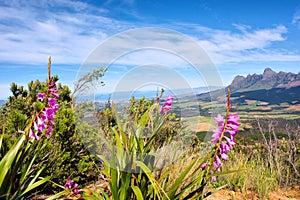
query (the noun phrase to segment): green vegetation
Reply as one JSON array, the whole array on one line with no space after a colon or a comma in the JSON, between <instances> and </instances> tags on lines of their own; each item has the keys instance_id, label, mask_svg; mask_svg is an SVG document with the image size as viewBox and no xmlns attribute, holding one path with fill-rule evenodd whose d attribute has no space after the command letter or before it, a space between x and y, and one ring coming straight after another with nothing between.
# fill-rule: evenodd
<instances>
[{"instance_id":1,"label":"green vegetation","mask_svg":"<svg viewBox=\"0 0 300 200\"><path fill-rule=\"evenodd\" d=\"M75 102L76 95L72 94L68 87L57 83L59 77L50 75L50 61L48 79L42 83L38 80L28 83L28 89L12 83L11 87L12 95L0 110L1 133L0 138L0 198L11 199L19 199L34 198L40 194L47 195L48 199L66 198L103 199L202 199L210 195L211 188L219 187L242 192L247 199L247 192L252 191L260 199L268 198L269 193L281 187L300 184L300 132L297 107L290 109L290 103L273 104L265 101L250 100L231 106L228 92L227 104L216 102L185 102L180 105L181 109L192 108L199 109L201 116L192 114L181 118L177 115L179 107L170 95L165 101L161 95L154 100L132 98L125 107L113 103L109 100L100 110L87 103ZM76 94L81 94L83 88L88 87L90 82L100 81L106 70L102 68L85 75L76 86ZM217 110L223 112L224 118L219 115L214 119L210 116ZM97 123L87 121L96 115Z\"/></svg>"}]
</instances>

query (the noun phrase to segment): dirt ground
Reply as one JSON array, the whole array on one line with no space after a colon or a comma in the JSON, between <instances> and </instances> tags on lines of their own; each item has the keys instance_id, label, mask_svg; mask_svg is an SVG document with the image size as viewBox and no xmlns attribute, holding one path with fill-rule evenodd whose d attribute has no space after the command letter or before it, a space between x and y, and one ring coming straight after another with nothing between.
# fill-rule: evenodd
<instances>
[{"instance_id":1,"label":"dirt ground","mask_svg":"<svg viewBox=\"0 0 300 200\"><path fill-rule=\"evenodd\" d=\"M258 195L251 191L247 192L246 194L241 192L236 192L224 189L217 191L210 196L205 199L208 200L261 200ZM287 188L281 188L277 191L271 192L270 196L263 199L264 200L300 200L300 186L293 186L295 187ZM50 197L49 195L39 195L34 197L30 198L32 199L37 200L43 200ZM103 189L107 190L107 184L105 184L105 188L102 182L97 184L98 186L100 185ZM95 188L91 186L90 189L94 190Z\"/></svg>"},{"instance_id":2,"label":"dirt ground","mask_svg":"<svg viewBox=\"0 0 300 200\"><path fill-rule=\"evenodd\" d=\"M260 199L255 193L250 191L245 194L246 193L237 192L226 190L221 190L217 192L208 197L207 200L258 200ZM270 196L263 199L270 200L300 200L300 186L295 186L291 188L281 188L277 191L271 192Z\"/></svg>"}]
</instances>

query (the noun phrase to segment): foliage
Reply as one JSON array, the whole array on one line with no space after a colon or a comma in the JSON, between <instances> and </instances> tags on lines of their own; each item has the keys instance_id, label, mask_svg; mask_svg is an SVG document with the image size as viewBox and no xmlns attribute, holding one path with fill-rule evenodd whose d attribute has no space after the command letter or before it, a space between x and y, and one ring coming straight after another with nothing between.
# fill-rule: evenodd
<instances>
[{"instance_id":1,"label":"foliage","mask_svg":"<svg viewBox=\"0 0 300 200\"><path fill-rule=\"evenodd\" d=\"M48 150L49 158L47 161L50 167L46 170L47 174L52 174L52 181L63 185L68 176L71 176L76 182L83 183L87 182L90 180L95 179L98 175L98 169L95 164L95 160L84 147L76 131L74 116L74 111L71 107L70 102L62 102L55 121L56 125L54 129L53 137L51 137L51 143Z\"/></svg>"},{"instance_id":2,"label":"foliage","mask_svg":"<svg viewBox=\"0 0 300 200\"><path fill-rule=\"evenodd\" d=\"M214 132L212 138L212 144L200 143L188 132L184 132L183 125L179 118L173 113L168 111L171 107L172 102L171 98L164 102L160 102L161 96L154 100L131 98L130 103L122 112L118 112L113 103L109 99L103 109L96 111L98 126L92 126L87 123L80 123L86 111L94 112L94 106L87 104L80 104L80 108L74 106L74 95L80 95L83 90L90 87L104 75L107 69L101 68L85 75L75 86L76 92L72 95L68 87L57 83L59 109L56 114L55 123L53 134L46 138L45 131L40 136L41 140L37 141L31 137L29 130L33 128L36 117L43 109L45 104L38 100L38 94L47 92L49 88L49 80L42 82L38 80L29 82L27 89L14 83L10 84L12 95L0 110L0 160L0 196L9 199L20 199L29 197L51 179L44 192L56 192L60 188L65 189L48 199L56 199L62 196L69 198L103 199L201 199L206 197L211 193L204 193L204 188L210 183L215 186L226 186L235 191L241 191L245 194L249 191L255 192L260 199L268 198L269 192L283 186L299 184L300 170L300 130L286 126L285 132L281 130L276 132L274 123L270 122L265 127L258 122L257 129L260 133L237 140L233 139L239 126L237 114L231 113L230 99L228 94L227 112L224 120L220 115L216 117L217 128ZM97 180L104 180L105 184L93 189L77 185ZM80 139L79 134L85 140L85 144L99 152L96 156L88 153ZM95 144L93 140L98 137L91 135L98 132L102 140ZM235 142L239 143L233 152L229 153ZM169 108L163 109L159 103L163 103ZM53 76L52 81L58 81L58 76ZM22 134L17 130L25 130ZM100 158L101 162L96 160Z\"/></svg>"},{"instance_id":3,"label":"foliage","mask_svg":"<svg viewBox=\"0 0 300 200\"><path fill-rule=\"evenodd\" d=\"M281 187L293 186L299 184L299 173L300 165L299 161L300 155L300 129L295 128L291 129L290 125L286 125L286 132L279 132L276 130L277 126L274 120L269 120L268 123L261 123L261 121L257 121L257 126L262 133L248 134L243 146L241 137L239 140L240 145L235 149L235 153L232 154L232 158L224 167L228 170L236 170L240 169L243 170L237 173L224 176L219 180L219 184L227 184L229 188L235 191L241 191L245 196L248 191L252 191L261 199L269 198L269 193Z\"/></svg>"},{"instance_id":4,"label":"foliage","mask_svg":"<svg viewBox=\"0 0 300 200\"><path fill-rule=\"evenodd\" d=\"M35 157L34 165L37 163L43 163L50 167L46 167L41 174L43 176L51 176L52 180L60 184L64 184L66 178L71 175L76 182L83 183L95 178L98 174L98 169L93 158L85 149L76 132L74 116L75 112L72 108L71 97L71 92L68 87L57 83L57 88L59 92L59 97L58 102L60 106L59 110L57 111L53 133L44 144L44 148L39 150L39 153L34 153L28 154L29 159L33 159ZM0 121L2 125L0 131L4 133L1 151L1 156L11 148L19 139L18 130L24 130L26 123L36 111L40 110L41 104L37 99L37 94L43 92L47 92L48 81L42 82L36 80L35 82L31 81L28 85L28 89L27 89L14 83L11 84L11 90L13 95L9 97L9 101L4 105L2 107L0 111ZM53 189L51 185L48 185L48 191ZM53 80L57 81L58 77L54 75Z\"/></svg>"},{"instance_id":5,"label":"foliage","mask_svg":"<svg viewBox=\"0 0 300 200\"><path fill-rule=\"evenodd\" d=\"M183 126L181 120L177 117L175 113L169 113L166 117L164 124L160 131L156 137L155 141L153 143L154 146L161 147L170 140L181 132L183 131ZM143 97L140 99L136 99L132 97L129 104L124 109L123 114L125 118L131 121L136 125L137 125L145 113L155 104L154 99L150 100ZM116 120L113 114L110 100L108 100L103 109L98 111L96 115L97 117L100 128L103 133L109 133L112 128L116 126Z\"/></svg>"},{"instance_id":6,"label":"foliage","mask_svg":"<svg viewBox=\"0 0 300 200\"><path fill-rule=\"evenodd\" d=\"M38 151L44 147L42 142L31 141L27 138L25 134L22 134L12 147L7 151L2 153L0 164L0 197L3 197L7 199L20 199L27 195L30 191L47 182L50 177L42 178L40 176L44 169L45 165L38 164L34 164L36 156L31 158L30 154L37 155ZM3 137L3 133L0 136L0 148L2 147Z\"/></svg>"},{"instance_id":7,"label":"foliage","mask_svg":"<svg viewBox=\"0 0 300 200\"><path fill-rule=\"evenodd\" d=\"M43 139L39 143L40 137L49 136L52 132L55 115L58 108L57 100L58 96L55 81L50 77L48 81L47 91L37 95L41 100L36 103L40 103L35 107L31 117L26 120L24 129L16 131L20 136L16 135L17 139L15 142L11 142L12 146L2 148L2 144L10 137L5 137L6 140L3 140L5 133L4 127L0 139L1 159L0 164L0 196L9 199L22 199L27 193L48 181L50 177L44 178L40 178L40 176L46 166L43 162L36 162L37 155L45 148L45 143ZM13 85L12 88L15 97L20 95L23 97L26 96L16 92L18 88Z\"/></svg>"},{"instance_id":8,"label":"foliage","mask_svg":"<svg viewBox=\"0 0 300 200\"><path fill-rule=\"evenodd\" d=\"M159 102L145 103L143 99L137 102L132 99L133 104L128 107L132 110L127 118L120 119L116 108L112 106L111 111L112 117L106 119L113 119L116 125L105 129L102 138L105 144L109 154L102 152L98 155L104 163L104 168L102 172L107 180L109 185L109 193L100 188L94 191L83 189L83 196L90 199L96 198L105 199L195 199L205 198L204 187L213 177L231 172L221 172L220 162L217 158L220 152L225 155L231 147L228 146L224 152L224 145L234 145L227 141L226 144L221 142L225 138L225 132L229 132L234 135L237 129L233 125L238 118L230 114L230 103L228 102L228 112L224 121L218 117L217 123L220 124L220 128L214 138L215 143L211 147L208 153L203 154L203 148L196 152L185 149L180 149L184 140L184 136L180 134L180 140L176 141L169 146L172 137L170 134L162 145L153 145L161 135L168 118L170 115L161 112L162 108L159 106ZM164 157L156 156L152 153L157 153L161 150L166 153L171 157ZM227 157L221 155L225 162ZM221 128L221 120L223 129Z\"/></svg>"},{"instance_id":9,"label":"foliage","mask_svg":"<svg viewBox=\"0 0 300 200\"><path fill-rule=\"evenodd\" d=\"M222 177L217 183L222 185L227 184L228 189L235 191L240 191L246 195L248 191L252 191L261 199L268 198L270 192L275 190L279 188L280 184L279 185L278 179L280 178L274 169L269 167L260 153L256 152L250 158L249 154L246 154L241 151L239 152L236 150L230 154L232 158L229 162L225 164L224 168L227 170L237 170L238 172L233 174L229 174Z\"/></svg>"}]
</instances>

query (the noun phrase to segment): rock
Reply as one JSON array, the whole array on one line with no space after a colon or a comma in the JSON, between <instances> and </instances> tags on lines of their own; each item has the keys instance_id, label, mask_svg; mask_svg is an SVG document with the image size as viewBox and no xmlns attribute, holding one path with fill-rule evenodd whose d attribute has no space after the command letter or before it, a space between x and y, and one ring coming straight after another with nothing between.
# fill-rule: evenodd
<instances>
[{"instance_id":1,"label":"rock","mask_svg":"<svg viewBox=\"0 0 300 200\"><path fill-rule=\"evenodd\" d=\"M300 86L300 72L296 74L289 72L284 72L280 71L279 73L274 72L271 68L266 68L263 73L264 74L249 74L246 78L243 76L239 76L241 75L236 76L230 85L231 90L235 92L236 91L240 91L253 90L261 89L282 88L288 88Z\"/></svg>"}]
</instances>

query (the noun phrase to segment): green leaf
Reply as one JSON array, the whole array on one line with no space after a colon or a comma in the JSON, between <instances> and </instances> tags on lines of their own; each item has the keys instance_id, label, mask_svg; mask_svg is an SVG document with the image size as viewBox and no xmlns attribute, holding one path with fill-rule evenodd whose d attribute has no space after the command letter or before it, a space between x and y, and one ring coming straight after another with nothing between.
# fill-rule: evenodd
<instances>
[{"instance_id":1,"label":"green leaf","mask_svg":"<svg viewBox=\"0 0 300 200\"><path fill-rule=\"evenodd\" d=\"M100 200L98 199L103 200L101 199L106 200L110 200L109 196L106 194L102 188L99 187L96 189L100 190L101 193L99 194L95 191L89 189L85 189L84 191L88 190L91 194L86 193L88 192L84 192L82 193L82 197L83 199L94 200Z\"/></svg>"},{"instance_id":2,"label":"green leaf","mask_svg":"<svg viewBox=\"0 0 300 200\"><path fill-rule=\"evenodd\" d=\"M155 180L153 172L142 162L140 161L135 161L135 162L143 171L147 176L152 185L153 189L155 193L158 197L158 199L162 199L162 196L165 195L165 197L169 200L170 200L170 199L166 193L160 186L156 180Z\"/></svg>"},{"instance_id":3,"label":"green leaf","mask_svg":"<svg viewBox=\"0 0 300 200\"><path fill-rule=\"evenodd\" d=\"M31 187L29 186L33 185L36 180L39 176L46 166L45 164L36 174L34 178L32 178L28 186Z\"/></svg>"},{"instance_id":4,"label":"green leaf","mask_svg":"<svg viewBox=\"0 0 300 200\"><path fill-rule=\"evenodd\" d=\"M158 126L156 126L154 130L151 134L151 136L145 145L144 150L145 152L149 151L154 140L159 131L162 129L165 121L162 117L159 122L158 120Z\"/></svg>"},{"instance_id":5,"label":"green leaf","mask_svg":"<svg viewBox=\"0 0 300 200\"><path fill-rule=\"evenodd\" d=\"M139 187L137 186L133 186L131 187L133 191L137 198L137 200L144 200L142 193Z\"/></svg>"},{"instance_id":6,"label":"green leaf","mask_svg":"<svg viewBox=\"0 0 300 200\"><path fill-rule=\"evenodd\" d=\"M23 184L24 180L25 181L29 174L29 172L32 166L37 154L35 154L31 161L31 162L24 166L23 170L26 170L22 172L22 175L20 180L20 184Z\"/></svg>"},{"instance_id":7,"label":"green leaf","mask_svg":"<svg viewBox=\"0 0 300 200\"><path fill-rule=\"evenodd\" d=\"M171 187L169 193L168 191L168 196L170 199L174 199L175 194L179 187L182 183L184 179L189 172L196 162L198 160L196 160L192 162L180 175L176 180L172 186Z\"/></svg>"},{"instance_id":8,"label":"green leaf","mask_svg":"<svg viewBox=\"0 0 300 200\"><path fill-rule=\"evenodd\" d=\"M4 184L4 185L8 183L4 183L3 182L7 175L9 175L8 172L12 167L12 165L21 147L21 146L26 138L25 134L24 136L23 134L20 138L14 145L4 156L1 160L0 163L0 188L2 188ZM1 193L3 192L1 191L0 191Z\"/></svg>"},{"instance_id":9,"label":"green leaf","mask_svg":"<svg viewBox=\"0 0 300 200\"><path fill-rule=\"evenodd\" d=\"M46 199L47 200L53 200L57 199L62 196L67 194L70 193L70 190L65 190L63 191L58 193Z\"/></svg>"},{"instance_id":10,"label":"green leaf","mask_svg":"<svg viewBox=\"0 0 300 200\"><path fill-rule=\"evenodd\" d=\"M225 175L238 172L246 170L247 169L237 169L239 170L234 170L222 172L214 173L215 174L210 174L206 177L208 177L218 176Z\"/></svg>"},{"instance_id":11,"label":"green leaf","mask_svg":"<svg viewBox=\"0 0 300 200\"><path fill-rule=\"evenodd\" d=\"M42 179L32 184L30 184L30 186L26 188L26 190L21 194L23 195L32 190L33 189L34 189L45 183L50 180L50 177L45 177L47 178L40 178Z\"/></svg>"},{"instance_id":12,"label":"green leaf","mask_svg":"<svg viewBox=\"0 0 300 200\"><path fill-rule=\"evenodd\" d=\"M3 133L0 135L0 151L2 147L3 137L4 133ZM4 128L3 127L3 132L4 132Z\"/></svg>"},{"instance_id":13,"label":"green leaf","mask_svg":"<svg viewBox=\"0 0 300 200\"><path fill-rule=\"evenodd\" d=\"M128 189L130 185L131 175L132 177L131 173L127 173L123 171L122 174L121 184L120 187L121 185L120 190L120 199L123 200L127 200L129 195L128 193Z\"/></svg>"},{"instance_id":14,"label":"green leaf","mask_svg":"<svg viewBox=\"0 0 300 200\"><path fill-rule=\"evenodd\" d=\"M144 127L146 126L149 120L149 116L150 118L149 113L149 108L142 116L140 119L138 126L143 128Z\"/></svg>"},{"instance_id":15,"label":"green leaf","mask_svg":"<svg viewBox=\"0 0 300 200\"><path fill-rule=\"evenodd\" d=\"M203 174L201 174L201 175L197 177L191 182L186 186L183 188L182 188L180 193L176 194L177 195L173 198L176 199L181 199L181 196L182 198L185 194L185 192L189 190L194 186L200 182L201 184L203 180ZM203 185L200 185L200 187L203 187Z\"/></svg>"}]
</instances>

